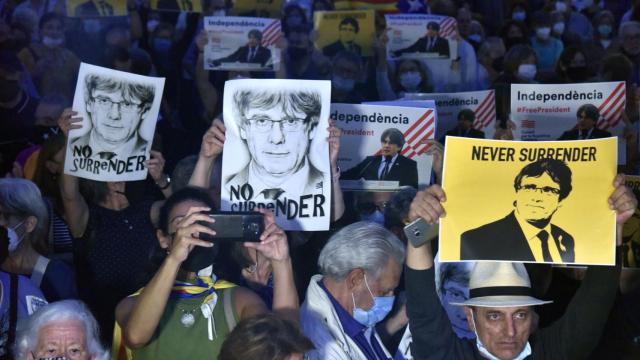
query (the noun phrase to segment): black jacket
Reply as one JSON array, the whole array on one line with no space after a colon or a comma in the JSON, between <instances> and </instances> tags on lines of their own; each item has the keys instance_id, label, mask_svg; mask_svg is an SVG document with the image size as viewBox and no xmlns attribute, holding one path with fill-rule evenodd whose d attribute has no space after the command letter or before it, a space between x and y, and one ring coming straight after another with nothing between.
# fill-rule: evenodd
<instances>
[{"instance_id":1,"label":"black jacket","mask_svg":"<svg viewBox=\"0 0 640 360\"><path fill-rule=\"evenodd\" d=\"M417 52L428 53L437 53L442 56L450 56L449 44L447 40L441 37L437 37L433 46L431 50L428 50L429 41L428 41L427 37L423 37L418 39L415 43L408 47L400 50L394 51L394 55L397 57L405 53L413 53Z\"/></svg>"},{"instance_id":2,"label":"black jacket","mask_svg":"<svg viewBox=\"0 0 640 360\"><path fill-rule=\"evenodd\" d=\"M402 155L398 155L396 159L384 180L391 181L399 181L399 186L411 186L417 189L418 181L417 162ZM344 172L341 176L342 179L349 180L356 180L360 179L369 180L378 180L378 172L383 156L380 155L376 156L369 156L364 160L354 167Z\"/></svg>"},{"instance_id":3,"label":"black jacket","mask_svg":"<svg viewBox=\"0 0 640 360\"><path fill-rule=\"evenodd\" d=\"M609 137L613 136L609 132L594 127L592 132L587 139L596 139ZM562 134L558 140L579 140L579 130L573 130L567 131ZM585 134L586 137L586 131Z\"/></svg>"}]
</instances>

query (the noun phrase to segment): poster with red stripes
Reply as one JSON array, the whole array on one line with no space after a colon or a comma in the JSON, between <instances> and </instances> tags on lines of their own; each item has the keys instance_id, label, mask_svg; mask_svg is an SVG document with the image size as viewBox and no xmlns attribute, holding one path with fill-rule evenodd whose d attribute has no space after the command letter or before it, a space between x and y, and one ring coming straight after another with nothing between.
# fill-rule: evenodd
<instances>
[{"instance_id":1,"label":"poster with red stripes","mask_svg":"<svg viewBox=\"0 0 640 360\"><path fill-rule=\"evenodd\" d=\"M208 70L263 71L275 71L279 69L281 58L280 49L277 45L282 36L280 20L266 18L218 16L205 17L204 25L208 38L204 51L204 68Z\"/></svg>"},{"instance_id":2,"label":"poster with red stripes","mask_svg":"<svg viewBox=\"0 0 640 360\"><path fill-rule=\"evenodd\" d=\"M437 15L423 14L385 14L387 34L389 38L387 46L388 56L393 59L403 58L422 59L453 59L457 58L457 42L454 38L457 24L455 19L450 17Z\"/></svg>"},{"instance_id":3,"label":"poster with red stripes","mask_svg":"<svg viewBox=\"0 0 640 360\"><path fill-rule=\"evenodd\" d=\"M431 175L432 157L426 152L434 138L437 119L435 107L432 102L430 106L420 108L414 107L371 105L331 104L330 116L342 130L341 144L338 162L341 172L341 187L350 190L395 190L401 186L423 187L429 185Z\"/></svg>"},{"instance_id":4,"label":"poster with red stripes","mask_svg":"<svg viewBox=\"0 0 640 360\"><path fill-rule=\"evenodd\" d=\"M625 82L602 82L598 83L562 84L511 84L511 120L516 124L515 139L528 140L556 140L565 132L576 131L580 135L581 126L577 118L577 111L582 105L589 104L593 105L599 110L599 118L596 123L596 127L609 133L614 136L622 135L624 124L622 117L626 102L626 91ZM587 130L581 139L592 138L593 131Z\"/></svg>"},{"instance_id":5,"label":"poster with red stripes","mask_svg":"<svg viewBox=\"0 0 640 360\"><path fill-rule=\"evenodd\" d=\"M425 93L407 94L404 99L417 101L424 100L434 100L438 114L438 125L435 138L440 140L447 132L456 129L458 113L464 109L469 109L474 112L475 118L473 125L474 129L484 132L485 138L492 139L495 131L496 114L495 95L495 90L452 93Z\"/></svg>"}]
</instances>

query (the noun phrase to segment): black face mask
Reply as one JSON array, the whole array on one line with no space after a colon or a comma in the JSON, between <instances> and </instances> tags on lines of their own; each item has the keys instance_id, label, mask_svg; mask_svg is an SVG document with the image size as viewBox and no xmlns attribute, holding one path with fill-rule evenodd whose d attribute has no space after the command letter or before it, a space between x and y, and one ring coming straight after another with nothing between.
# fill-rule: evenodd
<instances>
[{"instance_id":1,"label":"black face mask","mask_svg":"<svg viewBox=\"0 0 640 360\"><path fill-rule=\"evenodd\" d=\"M566 71L566 73L569 79L575 82L581 82L587 80L589 77L589 72L587 67L585 66L580 66L576 67L568 67Z\"/></svg>"},{"instance_id":2,"label":"black face mask","mask_svg":"<svg viewBox=\"0 0 640 360\"><path fill-rule=\"evenodd\" d=\"M308 48L296 47L289 47L287 51L288 51L289 57L292 61L298 61L302 58L308 55Z\"/></svg>"},{"instance_id":3,"label":"black face mask","mask_svg":"<svg viewBox=\"0 0 640 360\"><path fill-rule=\"evenodd\" d=\"M217 256L219 249L220 244L215 243L213 247L207 248L199 246L195 246L190 253L188 257L181 265L181 269L190 272L197 272L213 264Z\"/></svg>"},{"instance_id":4,"label":"black face mask","mask_svg":"<svg viewBox=\"0 0 640 360\"><path fill-rule=\"evenodd\" d=\"M502 72L504 69L504 59L503 57L499 57L494 59L493 58L492 65L493 69L498 72Z\"/></svg>"},{"instance_id":5,"label":"black face mask","mask_svg":"<svg viewBox=\"0 0 640 360\"><path fill-rule=\"evenodd\" d=\"M0 79L0 102L9 102L15 99L19 94L21 90L20 83L16 80L12 80Z\"/></svg>"}]
</instances>

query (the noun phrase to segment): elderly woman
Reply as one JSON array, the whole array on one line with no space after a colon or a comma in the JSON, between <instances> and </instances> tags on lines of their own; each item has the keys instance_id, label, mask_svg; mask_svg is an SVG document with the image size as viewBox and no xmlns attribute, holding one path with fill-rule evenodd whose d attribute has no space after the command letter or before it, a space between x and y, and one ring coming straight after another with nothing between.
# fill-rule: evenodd
<instances>
[{"instance_id":1,"label":"elderly woman","mask_svg":"<svg viewBox=\"0 0 640 360\"><path fill-rule=\"evenodd\" d=\"M375 325L386 317L392 308L394 300L394 291L399 281L405 254L405 247L394 234L374 222L358 222L345 227L331 237L321 252L318 262L321 274L313 277L307 290L306 299L301 308L301 323L303 331L314 343L315 349L306 354L309 359L342 359L346 360L392 358L375 330Z\"/></svg>"},{"instance_id":2,"label":"elderly woman","mask_svg":"<svg viewBox=\"0 0 640 360\"><path fill-rule=\"evenodd\" d=\"M0 265L1 269L6 272L30 276L35 285L39 287L49 301L53 301L77 297L74 270L62 260L51 260L45 257L48 253L48 242L50 226L48 210L39 190L35 184L28 180L15 178L0 179L0 225L10 228L8 256Z\"/></svg>"},{"instance_id":3,"label":"elderly woman","mask_svg":"<svg viewBox=\"0 0 640 360\"><path fill-rule=\"evenodd\" d=\"M64 300L47 305L19 324L15 352L18 360L56 359L91 360L104 360L109 359L109 354L101 345L99 339L99 329L96 321L84 304L76 300Z\"/></svg>"}]
</instances>

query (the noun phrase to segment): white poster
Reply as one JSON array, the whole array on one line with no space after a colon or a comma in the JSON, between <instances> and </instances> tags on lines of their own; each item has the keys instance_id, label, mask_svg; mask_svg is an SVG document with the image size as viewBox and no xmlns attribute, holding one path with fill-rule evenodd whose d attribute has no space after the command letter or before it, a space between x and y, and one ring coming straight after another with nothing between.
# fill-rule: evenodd
<instances>
[{"instance_id":1,"label":"white poster","mask_svg":"<svg viewBox=\"0 0 640 360\"><path fill-rule=\"evenodd\" d=\"M464 109L469 109L474 112L475 118L472 128L484 132L484 138L492 139L495 131L496 115L495 94L495 90L484 90L482 91L452 93L425 93L407 94L405 99L410 100L433 100L436 106L438 118L438 126L436 132L435 139L441 139L448 132L456 128L457 124L458 114Z\"/></svg>"},{"instance_id":2,"label":"white poster","mask_svg":"<svg viewBox=\"0 0 640 360\"><path fill-rule=\"evenodd\" d=\"M71 175L99 181L127 181L144 179L147 175L147 169L144 163L149 157L163 92L164 78L147 77L100 67L82 63L79 72L73 103L73 108L83 120L81 129L70 130L65 163L65 173Z\"/></svg>"},{"instance_id":3,"label":"white poster","mask_svg":"<svg viewBox=\"0 0 640 360\"><path fill-rule=\"evenodd\" d=\"M328 149L328 125L331 85L329 81L313 81L270 79L264 80L242 79L225 82L223 122L227 128L223 154L221 204L222 210L239 211L254 211L258 208L265 208L274 212L278 224L285 230L327 230L329 226L331 203L331 179Z\"/></svg>"},{"instance_id":4,"label":"white poster","mask_svg":"<svg viewBox=\"0 0 640 360\"><path fill-rule=\"evenodd\" d=\"M457 59L457 42L454 38L456 26L456 20L450 17L444 16L424 14L386 14L385 17L389 40L387 47L388 55L391 59L402 58L439 59Z\"/></svg>"},{"instance_id":5,"label":"white poster","mask_svg":"<svg viewBox=\"0 0 640 360\"><path fill-rule=\"evenodd\" d=\"M341 184L344 189L359 190L395 190L401 186L424 187L429 185L431 175L432 157L426 153L434 136L436 127L436 112L433 106L424 108L395 106L372 105L331 104L331 117L342 130L341 146L338 162L341 169Z\"/></svg>"},{"instance_id":6,"label":"white poster","mask_svg":"<svg viewBox=\"0 0 640 360\"><path fill-rule=\"evenodd\" d=\"M239 17L225 16L205 17L204 24L208 39L204 54L205 69L210 70L264 71L277 71L280 65L280 49L275 46L282 36L280 20L265 18Z\"/></svg>"},{"instance_id":7,"label":"white poster","mask_svg":"<svg viewBox=\"0 0 640 360\"><path fill-rule=\"evenodd\" d=\"M594 105L598 110L600 117L597 122L597 128L606 131L615 136L622 135L624 124L622 117L626 101L626 91L625 82L603 82L599 83L561 84L511 84L511 119L516 125L515 138L523 140L555 140L560 138L565 132L578 131L577 111L582 105L589 104Z\"/></svg>"}]
</instances>

